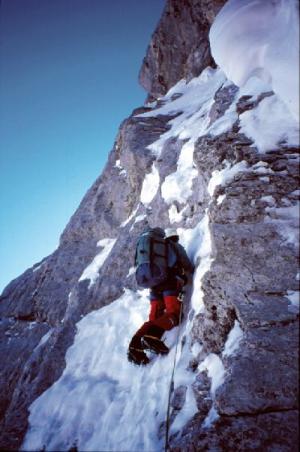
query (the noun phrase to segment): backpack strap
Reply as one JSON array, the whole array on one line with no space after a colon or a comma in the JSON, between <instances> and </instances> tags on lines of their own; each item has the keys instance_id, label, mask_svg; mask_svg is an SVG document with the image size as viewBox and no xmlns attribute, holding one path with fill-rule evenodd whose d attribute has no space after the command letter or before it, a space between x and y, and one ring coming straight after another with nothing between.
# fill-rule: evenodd
<instances>
[{"instance_id":1,"label":"backpack strap","mask_svg":"<svg viewBox=\"0 0 300 452\"><path fill-rule=\"evenodd\" d=\"M149 254L150 260L150 268L152 272L153 270L153 242L154 238L152 237L150 240L150 250Z\"/></svg>"},{"instance_id":2,"label":"backpack strap","mask_svg":"<svg viewBox=\"0 0 300 452\"><path fill-rule=\"evenodd\" d=\"M170 247L172 247L172 251L173 251L176 257L176 261L172 268L171 266L172 271L174 271L176 275L181 276L183 272L183 267L181 263L180 255L175 243L174 242L172 239L167 238L166 240L167 240Z\"/></svg>"},{"instance_id":3,"label":"backpack strap","mask_svg":"<svg viewBox=\"0 0 300 452\"><path fill-rule=\"evenodd\" d=\"M166 258L165 256L166 260L167 264L168 264L169 252L169 241L166 239L164 239L165 245L165 252Z\"/></svg>"}]
</instances>

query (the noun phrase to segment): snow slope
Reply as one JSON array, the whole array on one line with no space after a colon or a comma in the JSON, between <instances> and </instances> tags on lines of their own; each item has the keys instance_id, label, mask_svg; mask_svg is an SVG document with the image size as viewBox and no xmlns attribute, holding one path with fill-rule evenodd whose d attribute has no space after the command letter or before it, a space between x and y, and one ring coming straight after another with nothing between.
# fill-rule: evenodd
<instances>
[{"instance_id":1,"label":"snow slope","mask_svg":"<svg viewBox=\"0 0 300 452\"><path fill-rule=\"evenodd\" d=\"M126 353L131 337L148 315L149 303L146 291L135 293L127 289L120 298L108 306L89 314L77 324L78 331L74 343L69 349L66 356L67 365L61 378L35 401L30 408L30 427L23 445L22 450L36 450L46 446L47 450L67 450L71 445L76 443L80 450L90 451L99 450L161 450L163 439L156 437L161 423L165 422L170 378L174 359L176 338L179 333L181 338L189 327L189 321L179 329L175 328L166 335L166 342L172 349L167 357L156 357L146 368L133 365L126 360ZM194 376L186 370L189 355L180 348L178 352L175 385L184 384L188 386L189 397L185 408L176 422L176 428L180 428L197 410L190 386ZM197 258L201 248L201 240L190 242L189 253ZM187 237L194 231L186 231ZM184 349L188 349L187 341ZM206 264L204 259L201 266Z\"/></svg>"}]
</instances>

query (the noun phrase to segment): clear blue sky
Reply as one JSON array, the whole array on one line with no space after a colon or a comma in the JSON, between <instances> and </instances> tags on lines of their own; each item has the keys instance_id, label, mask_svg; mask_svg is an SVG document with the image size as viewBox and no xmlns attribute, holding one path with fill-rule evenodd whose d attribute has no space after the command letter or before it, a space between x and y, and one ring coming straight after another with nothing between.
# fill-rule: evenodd
<instances>
[{"instance_id":1,"label":"clear blue sky","mask_svg":"<svg viewBox=\"0 0 300 452\"><path fill-rule=\"evenodd\" d=\"M120 123L136 107L143 104L146 94L138 84L138 72L151 36L163 10L164 0L2 0L1 7L0 40L0 71L0 166L1 170L0 187L0 292L9 281L53 251L57 247L60 235L85 193L100 173L111 149Z\"/></svg>"}]
</instances>

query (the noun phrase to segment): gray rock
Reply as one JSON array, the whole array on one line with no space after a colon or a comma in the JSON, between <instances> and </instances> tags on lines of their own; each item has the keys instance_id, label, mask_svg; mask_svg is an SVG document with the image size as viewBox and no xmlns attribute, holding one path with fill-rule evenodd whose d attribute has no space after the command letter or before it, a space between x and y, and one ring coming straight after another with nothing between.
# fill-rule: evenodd
<instances>
[{"instance_id":1,"label":"gray rock","mask_svg":"<svg viewBox=\"0 0 300 452\"><path fill-rule=\"evenodd\" d=\"M298 451L298 412L294 410L285 412L264 413L253 416L220 417L213 428L204 429L198 428L202 421L197 416L191 421L181 437L176 439L170 449L173 452L194 452L199 451L216 452L233 451L231 450L248 451L285 452L294 452Z\"/></svg>"},{"instance_id":2,"label":"gray rock","mask_svg":"<svg viewBox=\"0 0 300 452\"><path fill-rule=\"evenodd\" d=\"M198 76L205 67L213 64L209 46L208 35L209 28L214 18L221 7L225 4L225 0L168 0L161 19L153 35L139 75L139 81L149 94L150 100L163 95L182 78L189 80L195 76Z\"/></svg>"},{"instance_id":3,"label":"gray rock","mask_svg":"<svg viewBox=\"0 0 300 452\"><path fill-rule=\"evenodd\" d=\"M239 353L229 358L225 362L226 367L229 371L224 383L216 392L216 404L219 414L230 415L252 414L266 412L293 410L298 408L298 370L299 366L298 357L299 331L298 322L293 322L283 326L270 326L251 329L245 333L239 348ZM255 371L252 370L255 365Z\"/></svg>"}]
</instances>

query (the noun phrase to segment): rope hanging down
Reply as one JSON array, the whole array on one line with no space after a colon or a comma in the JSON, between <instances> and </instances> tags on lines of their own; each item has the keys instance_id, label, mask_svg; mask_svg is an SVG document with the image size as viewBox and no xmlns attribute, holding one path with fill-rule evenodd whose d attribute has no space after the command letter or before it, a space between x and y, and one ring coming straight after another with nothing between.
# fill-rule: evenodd
<instances>
[{"instance_id":1,"label":"rope hanging down","mask_svg":"<svg viewBox=\"0 0 300 452\"><path fill-rule=\"evenodd\" d=\"M170 411L171 395L174 389L174 376L176 364L177 353L179 338L181 319L182 321L183 301L183 296L184 292L181 292L179 296L181 303L179 319L179 326L177 334L175 352L173 366L170 382L169 388L168 399L167 411L166 420L166 425L165 446L165 452L167 452L169 447L169 438L170 416Z\"/></svg>"}]
</instances>

